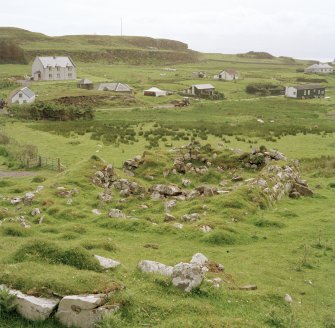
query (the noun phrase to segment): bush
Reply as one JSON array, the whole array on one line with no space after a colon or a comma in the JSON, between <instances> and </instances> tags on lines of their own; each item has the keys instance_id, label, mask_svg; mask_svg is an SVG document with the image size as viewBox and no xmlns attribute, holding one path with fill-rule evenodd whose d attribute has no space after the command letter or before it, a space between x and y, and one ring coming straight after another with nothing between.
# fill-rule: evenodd
<instances>
[{"instance_id":1,"label":"bush","mask_svg":"<svg viewBox=\"0 0 335 328\"><path fill-rule=\"evenodd\" d=\"M282 222L266 220L267 219L260 219L255 222L255 226L260 227L266 227L281 228L285 227L285 223L284 225Z\"/></svg>"},{"instance_id":2,"label":"bush","mask_svg":"<svg viewBox=\"0 0 335 328\"><path fill-rule=\"evenodd\" d=\"M0 316L1 318L4 313L9 313L15 310L15 303L14 305L15 296L9 293L10 292L6 289L0 289Z\"/></svg>"},{"instance_id":3,"label":"bush","mask_svg":"<svg viewBox=\"0 0 335 328\"><path fill-rule=\"evenodd\" d=\"M84 241L82 244L83 247L88 250L97 249L103 249L111 252L116 250L117 248L113 242L108 238L109 239L103 240L92 240Z\"/></svg>"},{"instance_id":4,"label":"bush","mask_svg":"<svg viewBox=\"0 0 335 328\"><path fill-rule=\"evenodd\" d=\"M246 86L246 92L250 94L263 95L261 96L274 95L280 95L284 94L284 88L283 86L270 83L253 83Z\"/></svg>"},{"instance_id":5,"label":"bush","mask_svg":"<svg viewBox=\"0 0 335 328\"><path fill-rule=\"evenodd\" d=\"M201 238L201 241L209 244L218 245L231 245L235 244L236 240L235 237L225 232L221 231L216 231L209 233Z\"/></svg>"},{"instance_id":6,"label":"bush","mask_svg":"<svg viewBox=\"0 0 335 328\"><path fill-rule=\"evenodd\" d=\"M79 247L72 248L68 249L63 249L55 244L48 241L40 240L34 240L25 244L17 250L13 257L16 262L31 261L37 261L46 262L52 264L62 264L72 266L78 269L82 269L100 271L100 266L96 259L90 255L87 251Z\"/></svg>"},{"instance_id":7,"label":"bush","mask_svg":"<svg viewBox=\"0 0 335 328\"><path fill-rule=\"evenodd\" d=\"M37 183L41 183L45 181L46 179L45 177L41 176L35 176L32 180L32 182Z\"/></svg>"},{"instance_id":8,"label":"bush","mask_svg":"<svg viewBox=\"0 0 335 328\"><path fill-rule=\"evenodd\" d=\"M29 105L14 105L9 108L9 113L18 118L23 119L41 120L62 121L67 121L83 119L85 120L89 120L93 119L94 115L94 111L91 107L87 106L79 106L73 105L67 106L62 104L58 104L39 101Z\"/></svg>"},{"instance_id":9,"label":"bush","mask_svg":"<svg viewBox=\"0 0 335 328\"><path fill-rule=\"evenodd\" d=\"M9 225L2 228L2 232L4 236L17 237L25 237L29 234L28 230L19 226L17 226L13 224L14 225Z\"/></svg>"}]
</instances>

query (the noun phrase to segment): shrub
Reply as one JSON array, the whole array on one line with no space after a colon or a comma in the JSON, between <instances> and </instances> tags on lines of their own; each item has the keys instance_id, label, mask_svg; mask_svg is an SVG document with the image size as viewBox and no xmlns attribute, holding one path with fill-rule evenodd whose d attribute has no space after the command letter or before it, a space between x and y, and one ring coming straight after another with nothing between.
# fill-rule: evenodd
<instances>
[{"instance_id":1,"label":"shrub","mask_svg":"<svg viewBox=\"0 0 335 328\"><path fill-rule=\"evenodd\" d=\"M99 271L100 267L97 261L85 250L79 247L64 249L61 248L55 244L48 241L40 240L35 240L25 244L17 250L13 257L15 262L32 261L37 261L46 262L52 264L62 264L72 266L78 269L82 269Z\"/></svg>"},{"instance_id":2,"label":"shrub","mask_svg":"<svg viewBox=\"0 0 335 328\"><path fill-rule=\"evenodd\" d=\"M278 85L271 83L253 83L246 86L246 92L250 94L255 94L264 96L269 95L280 95L284 93L284 87L280 85Z\"/></svg>"},{"instance_id":3,"label":"shrub","mask_svg":"<svg viewBox=\"0 0 335 328\"><path fill-rule=\"evenodd\" d=\"M2 231L3 235L7 236L16 237L25 237L29 234L28 230L19 226L17 226L13 224L14 225L9 225L2 228Z\"/></svg>"},{"instance_id":4,"label":"shrub","mask_svg":"<svg viewBox=\"0 0 335 328\"><path fill-rule=\"evenodd\" d=\"M267 219L260 219L255 222L255 226L260 227L266 227L281 228L285 227L285 223L284 225L282 222L266 220Z\"/></svg>"},{"instance_id":5,"label":"shrub","mask_svg":"<svg viewBox=\"0 0 335 328\"><path fill-rule=\"evenodd\" d=\"M45 177L39 176L35 176L32 180L32 182L37 183L41 183L45 181L46 179Z\"/></svg>"},{"instance_id":6,"label":"shrub","mask_svg":"<svg viewBox=\"0 0 335 328\"><path fill-rule=\"evenodd\" d=\"M218 245L231 245L235 244L236 240L235 237L230 234L227 233L222 231L215 231L210 233L209 233L201 238L201 241L209 244Z\"/></svg>"},{"instance_id":7,"label":"shrub","mask_svg":"<svg viewBox=\"0 0 335 328\"><path fill-rule=\"evenodd\" d=\"M14 311L15 307L14 300L15 300L15 296L9 293L10 292L6 289L0 289L0 317L2 317L3 313L9 313L13 311Z\"/></svg>"},{"instance_id":8,"label":"shrub","mask_svg":"<svg viewBox=\"0 0 335 328\"><path fill-rule=\"evenodd\" d=\"M105 240L88 240L84 241L81 245L83 245L81 246L88 250L97 249L103 249L111 252L116 250L117 248L113 242L109 238Z\"/></svg>"}]
</instances>

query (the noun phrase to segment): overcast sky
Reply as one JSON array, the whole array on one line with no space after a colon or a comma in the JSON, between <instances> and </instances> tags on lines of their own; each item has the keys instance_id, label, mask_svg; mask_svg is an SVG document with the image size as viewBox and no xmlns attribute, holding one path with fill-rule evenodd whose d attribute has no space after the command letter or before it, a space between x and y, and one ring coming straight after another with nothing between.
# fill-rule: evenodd
<instances>
[{"instance_id":1,"label":"overcast sky","mask_svg":"<svg viewBox=\"0 0 335 328\"><path fill-rule=\"evenodd\" d=\"M171 0L167 1L147 0L53 0L18 0L14 1L0 0L0 26L15 26L50 35L81 34L99 34L120 35L120 18L123 18L123 35L136 35L175 39L188 43L191 49L207 52L234 53L250 51L266 51L276 55L280 55L323 60L332 60L335 56L335 0L223 0Z\"/></svg>"}]
</instances>

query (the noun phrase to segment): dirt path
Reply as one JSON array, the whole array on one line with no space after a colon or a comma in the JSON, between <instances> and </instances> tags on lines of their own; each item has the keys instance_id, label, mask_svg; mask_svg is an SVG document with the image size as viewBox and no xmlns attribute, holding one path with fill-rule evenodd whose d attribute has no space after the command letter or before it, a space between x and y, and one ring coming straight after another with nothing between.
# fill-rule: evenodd
<instances>
[{"instance_id":1,"label":"dirt path","mask_svg":"<svg viewBox=\"0 0 335 328\"><path fill-rule=\"evenodd\" d=\"M23 171L0 171L0 178L7 177L24 177L35 176L36 174L35 172Z\"/></svg>"}]
</instances>

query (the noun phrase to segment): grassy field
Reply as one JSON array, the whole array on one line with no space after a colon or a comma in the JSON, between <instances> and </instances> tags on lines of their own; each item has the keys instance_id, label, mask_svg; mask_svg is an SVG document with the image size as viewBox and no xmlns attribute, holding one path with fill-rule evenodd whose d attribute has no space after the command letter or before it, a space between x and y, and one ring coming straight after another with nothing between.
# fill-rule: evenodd
<instances>
[{"instance_id":1,"label":"grassy field","mask_svg":"<svg viewBox=\"0 0 335 328\"><path fill-rule=\"evenodd\" d=\"M335 326L334 240L335 154L335 75L325 76L328 99L292 100L281 97L263 97L247 94L244 89L248 83L269 82L285 85L297 84L296 80L306 76L295 71L308 63L300 61L292 62L282 58L261 61L229 55L206 54L197 63L173 65L177 72L164 71L162 66L107 65L100 63L78 63L78 77L88 77L95 82L116 81L127 83L135 88L135 103L125 105L117 101L97 106L94 121L60 122L43 122L19 121L1 116L0 132L21 144L34 144L42 156L60 158L67 169L60 173L39 169L34 177L3 178L0 182L0 218L13 218L23 214L32 227L24 230L17 223L7 222L0 227L0 282L33 294L41 295L97 292L116 290L112 302L121 302L125 306L116 316L106 319L102 327L292 327L330 328ZM221 154L233 149L248 151L262 145L282 151L289 159L299 159L301 173L315 192L315 197L295 200L286 197L272 206L261 207L250 198L254 195L236 190L229 194L178 203L172 212L177 218L186 213L199 212L202 216L200 222L188 224L180 231L164 221L164 203L130 196L124 204L115 192L112 204L101 204L96 196L103 190L93 185L91 179L95 171L106 163L113 163L122 178L122 162L145 151L152 161L159 163L135 176L137 182L146 187L151 183L144 176L152 173L155 182L181 183L182 176L177 175L164 179L157 169L171 164L167 155L170 149L193 141L211 145ZM189 261L195 252L201 252L213 261L224 264L226 270L220 276L234 285L257 284L258 290L249 292L230 290L227 283L217 290L206 282L197 290L187 295L174 288L168 279L140 273L136 268L138 261L148 259L173 265L181 261ZM177 95L156 99L142 96L142 89L153 86L177 92L195 83L211 83L227 97L222 101L195 100L187 109L154 108L181 97ZM77 90L75 82L34 82L31 86L41 100L57 99L61 96L98 95L97 91ZM216 185L223 179L230 181L232 174L241 174L245 180L259 173L235 168L219 175L213 170L203 177L188 175L194 185L205 183ZM0 327L61 327L56 322L30 323L12 315L1 314ZM10 205L7 198L17 196L36 189L40 184L45 187L32 204L20 207ZM99 271L92 260L93 254L114 258L122 263L121 267L108 273ZM236 68L243 78L235 83L213 81L212 76L225 68ZM0 78L30 74L30 65L0 65ZM51 248L61 254L68 252L83 259L80 265L74 261L60 262L42 251ZM78 190L71 204L56 195L58 186ZM107 218L108 210L115 206L136 219L122 220ZM1 170L10 170L8 166L18 167L11 158L1 153ZM45 217L42 225L29 213L38 206ZM198 230L203 223L214 227L213 233L205 234ZM209 78L196 80L191 72L207 71ZM295 300L289 305L282 300L287 292ZM0 90L0 96L6 97L15 86ZM99 217L91 213L96 207L103 213ZM204 215L203 205L209 206ZM149 209L140 208L145 203Z\"/></svg>"}]
</instances>

